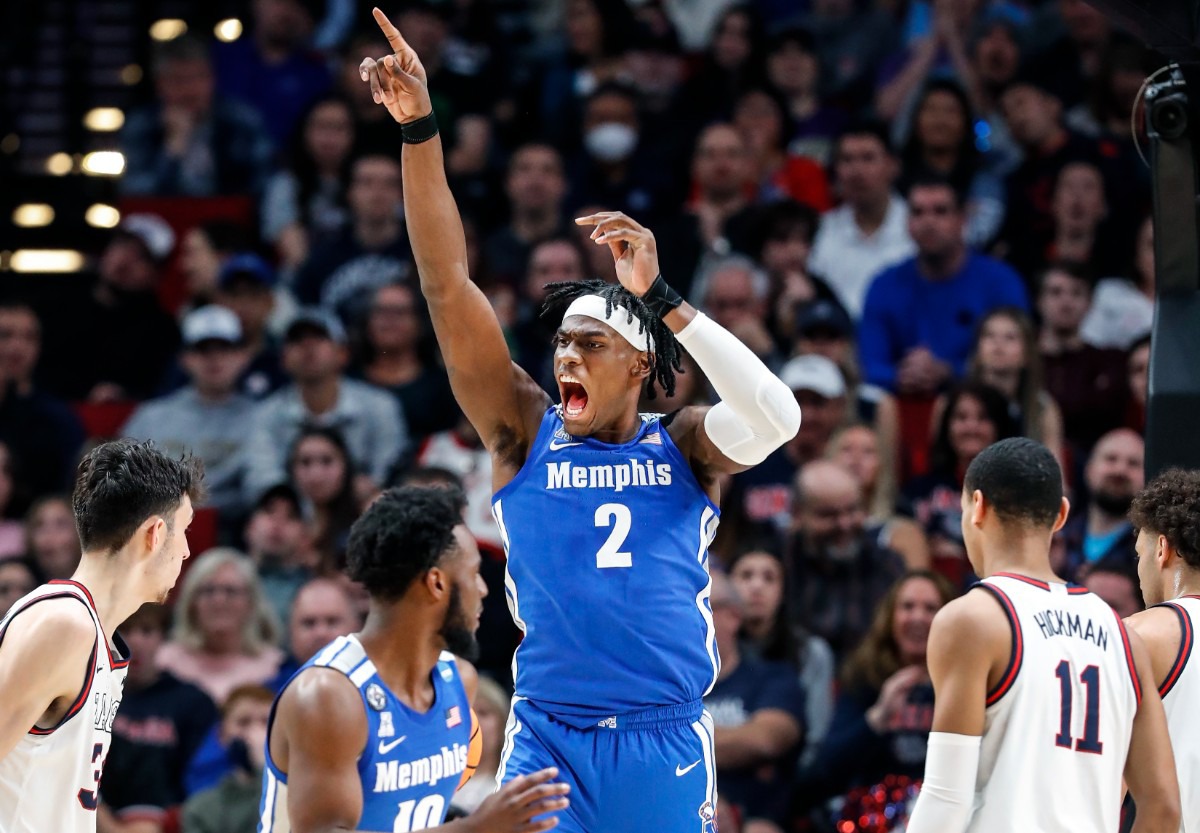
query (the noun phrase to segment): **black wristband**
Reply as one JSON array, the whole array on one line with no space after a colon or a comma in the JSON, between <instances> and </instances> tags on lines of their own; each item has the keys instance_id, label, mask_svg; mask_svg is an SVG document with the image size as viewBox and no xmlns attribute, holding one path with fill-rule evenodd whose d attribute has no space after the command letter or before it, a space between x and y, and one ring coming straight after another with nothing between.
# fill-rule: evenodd
<instances>
[{"instance_id":1,"label":"black wristband","mask_svg":"<svg viewBox=\"0 0 1200 833\"><path fill-rule=\"evenodd\" d=\"M422 143L436 136L439 132L435 114L431 111L428 115L412 121L401 124L401 134L403 142L407 144L417 144Z\"/></svg>"},{"instance_id":2,"label":"black wristband","mask_svg":"<svg viewBox=\"0 0 1200 833\"><path fill-rule=\"evenodd\" d=\"M664 279L660 273L647 292L642 296L642 300L657 317L661 318L680 306L684 299Z\"/></svg>"}]
</instances>

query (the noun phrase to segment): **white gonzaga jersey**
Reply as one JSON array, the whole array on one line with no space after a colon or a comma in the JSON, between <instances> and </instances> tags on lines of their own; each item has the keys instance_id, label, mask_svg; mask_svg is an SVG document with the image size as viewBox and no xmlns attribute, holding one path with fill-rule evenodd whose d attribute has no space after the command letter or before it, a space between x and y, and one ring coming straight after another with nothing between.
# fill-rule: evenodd
<instances>
[{"instance_id":1,"label":"white gonzaga jersey","mask_svg":"<svg viewBox=\"0 0 1200 833\"><path fill-rule=\"evenodd\" d=\"M1119 829L1123 772L1141 691L1124 624L1107 603L1080 586L1050 583L1010 573L999 573L978 585L995 596L1012 628L1013 654L999 683L988 693L974 808L968 833L1010 833L1017 830L1044 833L1113 833Z\"/></svg>"},{"instance_id":2,"label":"white gonzaga jersey","mask_svg":"<svg viewBox=\"0 0 1200 833\"><path fill-rule=\"evenodd\" d=\"M13 618L34 604L52 598L72 597L85 605L96 627L95 645L78 695L62 718L52 727L32 727L0 764L0 833L93 833L96 829L96 810L99 800L99 780L110 745L113 720L121 700L128 662L128 650L117 635L115 648L109 646L99 620L92 597L84 586L74 581L53 581L38 588L16 602L0 624L0 642Z\"/></svg>"},{"instance_id":3,"label":"white gonzaga jersey","mask_svg":"<svg viewBox=\"0 0 1200 833\"><path fill-rule=\"evenodd\" d=\"M1161 605L1170 608L1178 615L1181 628L1181 642L1175 661L1160 688L1175 756L1181 794L1182 822L1181 833L1200 833L1200 730L1200 722L1197 718L1197 709L1200 705L1200 667L1195 663L1188 664L1194 642L1194 624L1200 617L1200 596L1185 596Z\"/></svg>"}]
</instances>

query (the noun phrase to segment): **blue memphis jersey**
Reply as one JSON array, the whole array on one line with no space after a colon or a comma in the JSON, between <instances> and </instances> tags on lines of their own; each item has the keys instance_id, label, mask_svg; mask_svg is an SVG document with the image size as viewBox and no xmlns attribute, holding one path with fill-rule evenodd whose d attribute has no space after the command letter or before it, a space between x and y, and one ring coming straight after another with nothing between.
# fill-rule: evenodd
<instances>
[{"instance_id":1,"label":"blue memphis jersey","mask_svg":"<svg viewBox=\"0 0 1200 833\"><path fill-rule=\"evenodd\" d=\"M424 830L441 824L466 767L471 729L470 706L452 653L443 652L432 675L435 695L432 707L424 714L411 710L387 688L355 636L337 638L302 666L288 684L308 667L327 667L344 673L359 690L368 722L367 744L358 762L363 801L362 815L354 829L387 833ZM287 810L287 777L270 758L269 741L260 808L259 833L291 833Z\"/></svg>"},{"instance_id":2,"label":"blue memphis jersey","mask_svg":"<svg viewBox=\"0 0 1200 833\"><path fill-rule=\"evenodd\" d=\"M574 725L586 726L629 711L698 701L712 686L720 669L709 597L708 551L720 513L705 493L657 415L643 414L637 435L620 446L566 434L557 404L546 412L523 468L493 499L493 510L507 554L506 591L512 617L525 635L513 660L516 694Z\"/></svg>"}]
</instances>

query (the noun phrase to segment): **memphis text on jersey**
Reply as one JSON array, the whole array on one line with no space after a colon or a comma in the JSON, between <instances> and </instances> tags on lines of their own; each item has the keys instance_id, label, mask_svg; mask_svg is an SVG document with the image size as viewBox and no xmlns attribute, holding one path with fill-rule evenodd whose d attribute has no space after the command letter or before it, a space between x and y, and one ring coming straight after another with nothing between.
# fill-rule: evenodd
<instances>
[{"instance_id":1,"label":"memphis text on jersey","mask_svg":"<svg viewBox=\"0 0 1200 833\"><path fill-rule=\"evenodd\" d=\"M625 487L658 486L670 486L673 480L670 463L656 463L650 460L632 459L627 463L585 466L574 465L570 462L547 462L547 489L588 488L608 488L620 493Z\"/></svg>"},{"instance_id":2,"label":"memphis text on jersey","mask_svg":"<svg viewBox=\"0 0 1200 833\"><path fill-rule=\"evenodd\" d=\"M1107 650L1109 635L1107 627L1094 624L1090 618L1081 617L1078 613L1073 613L1060 609L1047 609L1041 612L1034 614L1033 618L1045 639L1060 636L1079 638L1092 643L1103 650Z\"/></svg>"},{"instance_id":3,"label":"memphis text on jersey","mask_svg":"<svg viewBox=\"0 0 1200 833\"><path fill-rule=\"evenodd\" d=\"M457 743L450 748L443 746L440 753L408 762L401 762L394 760L383 762L376 762L376 780L373 792L389 792L424 785L434 786L441 780L452 777L457 779L466 768L469 746Z\"/></svg>"}]
</instances>

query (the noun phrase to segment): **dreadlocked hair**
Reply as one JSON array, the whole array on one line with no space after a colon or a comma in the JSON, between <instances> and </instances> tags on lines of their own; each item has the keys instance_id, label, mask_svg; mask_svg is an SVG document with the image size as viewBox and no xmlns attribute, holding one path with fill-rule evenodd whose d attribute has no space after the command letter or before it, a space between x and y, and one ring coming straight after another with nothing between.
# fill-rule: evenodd
<instances>
[{"instance_id":1,"label":"dreadlocked hair","mask_svg":"<svg viewBox=\"0 0 1200 833\"><path fill-rule=\"evenodd\" d=\"M680 348L674 334L658 316L638 297L619 284L613 284L597 279L587 280L549 283L546 287L546 295L541 315L561 314L576 298L586 295L598 295L606 301L606 317L610 317L615 306L623 306L628 312L627 322L631 323L636 319L639 324L639 333L648 333L653 343L653 350L649 352L650 373L646 383L646 395L649 400L656 398L655 381L668 397L673 396L675 389L676 373L683 373Z\"/></svg>"}]
</instances>

